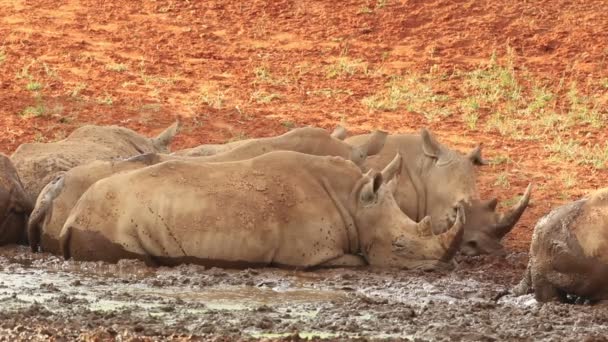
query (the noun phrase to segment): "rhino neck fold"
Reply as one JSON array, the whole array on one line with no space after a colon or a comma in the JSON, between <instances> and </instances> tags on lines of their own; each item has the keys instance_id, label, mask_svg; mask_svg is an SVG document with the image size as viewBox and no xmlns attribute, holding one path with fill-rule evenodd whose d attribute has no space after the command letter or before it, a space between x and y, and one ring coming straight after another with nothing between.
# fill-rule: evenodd
<instances>
[{"instance_id":1,"label":"rhino neck fold","mask_svg":"<svg viewBox=\"0 0 608 342\"><path fill-rule=\"evenodd\" d=\"M324 189L327 193L334 203L339 212L344 224L346 231L347 238L349 243L349 248L348 253L353 254L358 253L360 249L359 241L359 237L356 225L349 211L340 200L327 179L324 176L322 179L322 184Z\"/></svg>"},{"instance_id":2,"label":"rhino neck fold","mask_svg":"<svg viewBox=\"0 0 608 342\"><path fill-rule=\"evenodd\" d=\"M421 157L423 158L413 165L409 163L403 163L406 173L409 178L411 183L413 186L416 193L417 203L417 214L415 218L411 218L416 220L416 222L420 222L427 214L427 205L428 207L426 192L426 187L423 181L423 175L427 172L430 167L432 162L427 157Z\"/></svg>"}]
</instances>

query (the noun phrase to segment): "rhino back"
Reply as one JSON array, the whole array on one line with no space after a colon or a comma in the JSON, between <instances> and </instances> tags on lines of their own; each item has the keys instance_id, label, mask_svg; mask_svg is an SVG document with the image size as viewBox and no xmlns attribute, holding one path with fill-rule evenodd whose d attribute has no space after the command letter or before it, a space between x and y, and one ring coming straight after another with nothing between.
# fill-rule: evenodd
<instances>
[{"instance_id":1,"label":"rhino back","mask_svg":"<svg viewBox=\"0 0 608 342\"><path fill-rule=\"evenodd\" d=\"M608 265L608 187L592 193L586 202L581 215L578 216L572 227L573 232L582 249L585 257L595 258Z\"/></svg>"},{"instance_id":2,"label":"rhino back","mask_svg":"<svg viewBox=\"0 0 608 342\"><path fill-rule=\"evenodd\" d=\"M81 197L64 226L62 234L90 234L103 235L107 241L120 246L126 252L142 256L149 255L158 260L192 258L200 263L219 262L240 262L258 264L277 264L293 266L311 266L340 255L348 248L348 239L340 216L317 178L297 161L290 161L285 158L274 161L264 159L239 162L215 164L198 164L183 162L168 162L126 174L112 176L96 183ZM75 249L88 250L87 246L74 246L70 251Z\"/></svg>"}]
</instances>

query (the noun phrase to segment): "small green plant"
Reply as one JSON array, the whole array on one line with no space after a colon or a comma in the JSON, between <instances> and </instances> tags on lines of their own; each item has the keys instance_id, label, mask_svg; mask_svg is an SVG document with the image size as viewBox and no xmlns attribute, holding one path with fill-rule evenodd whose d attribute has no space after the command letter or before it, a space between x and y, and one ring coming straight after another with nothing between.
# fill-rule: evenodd
<instances>
[{"instance_id":1,"label":"small green plant","mask_svg":"<svg viewBox=\"0 0 608 342\"><path fill-rule=\"evenodd\" d=\"M107 65L106 64L106 69L110 71L116 72L120 73L125 71L129 69L128 68L125 64L119 63L111 63Z\"/></svg>"},{"instance_id":2,"label":"small green plant","mask_svg":"<svg viewBox=\"0 0 608 342\"><path fill-rule=\"evenodd\" d=\"M507 155L499 155L497 156L491 160L491 164L494 165L498 165L512 163L512 159Z\"/></svg>"},{"instance_id":3,"label":"small green plant","mask_svg":"<svg viewBox=\"0 0 608 342\"><path fill-rule=\"evenodd\" d=\"M574 187L577 183L577 181L576 174L568 173L564 173L566 174L562 174L561 177L563 183L566 188L570 188Z\"/></svg>"},{"instance_id":4,"label":"small green plant","mask_svg":"<svg viewBox=\"0 0 608 342\"><path fill-rule=\"evenodd\" d=\"M36 117L40 117L45 115L47 110L45 105L42 103L40 103L34 106L29 106L24 109L20 114L22 117L27 118Z\"/></svg>"},{"instance_id":5,"label":"small green plant","mask_svg":"<svg viewBox=\"0 0 608 342\"><path fill-rule=\"evenodd\" d=\"M571 139L566 142L559 138L544 148L553 153L551 157L552 160L564 160L583 165L590 165L596 169L605 169L608 165L608 142L603 145L597 144L587 146L583 146Z\"/></svg>"},{"instance_id":6,"label":"small green plant","mask_svg":"<svg viewBox=\"0 0 608 342\"><path fill-rule=\"evenodd\" d=\"M38 91L42 89L43 88L42 84L34 80L30 80L26 86L26 89L29 91Z\"/></svg>"},{"instance_id":7,"label":"small green plant","mask_svg":"<svg viewBox=\"0 0 608 342\"><path fill-rule=\"evenodd\" d=\"M337 95L344 94L348 96L351 96L355 93L349 89L341 89L325 88L306 92L307 95L323 96L327 98L331 98Z\"/></svg>"},{"instance_id":8,"label":"small green plant","mask_svg":"<svg viewBox=\"0 0 608 342\"><path fill-rule=\"evenodd\" d=\"M388 1L389 0L377 0L376 5L376 9L379 9L383 8L387 5Z\"/></svg>"},{"instance_id":9,"label":"small green plant","mask_svg":"<svg viewBox=\"0 0 608 342\"><path fill-rule=\"evenodd\" d=\"M509 188L510 184L508 178L508 173L504 172L503 172L499 174L498 174L495 181L494 185L503 187L504 188Z\"/></svg>"},{"instance_id":10,"label":"small green plant","mask_svg":"<svg viewBox=\"0 0 608 342\"><path fill-rule=\"evenodd\" d=\"M97 101L100 105L101 104L109 106L113 104L113 100L112 96L106 93L104 97L98 98Z\"/></svg>"},{"instance_id":11,"label":"small green plant","mask_svg":"<svg viewBox=\"0 0 608 342\"><path fill-rule=\"evenodd\" d=\"M199 101L206 105L210 106L210 107L215 109L219 109L223 108L224 101L225 97L225 93L222 91L220 91L209 85L205 85L200 88L199 97Z\"/></svg>"},{"instance_id":12,"label":"small green plant","mask_svg":"<svg viewBox=\"0 0 608 342\"><path fill-rule=\"evenodd\" d=\"M360 60L354 60L344 56L338 58L331 64L326 67L326 77L330 79L339 77L348 76L352 76L359 72L367 73L368 68L367 63Z\"/></svg>"},{"instance_id":13,"label":"small green plant","mask_svg":"<svg viewBox=\"0 0 608 342\"><path fill-rule=\"evenodd\" d=\"M288 121L290 120L281 122L282 125L287 128L291 129L295 127L295 123L292 121Z\"/></svg>"},{"instance_id":14,"label":"small green plant","mask_svg":"<svg viewBox=\"0 0 608 342\"><path fill-rule=\"evenodd\" d=\"M69 96L75 99L80 97L82 91L86 89L87 85L86 83L79 83L70 91Z\"/></svg>"},{"instance_id":15,"label":"small green plant","mask_svg":"<svg viewBox=\"0 0 608 342\"><path fill-rule=\"evenodd\" d=\"M408 75L407 77L399 76L392 76L387 84L385 89L379 92L362 99L362 104L371 110L393 111L401 106L405 106L408 111L415 112L423 115L429 120L434 120L440 117L445 117L450 115L447 106L448 96L436 93L431 86L426 83L427 79L422 76L416 75Z\"/></svg>"},{"instance_id":16,"label":"small green plant","mask_svg":"<svg viewBox=\"0 0 608 342\"><path fill-rule=\"evenodd\" d=\"M0 48L0 65L2 65L5 61L7 57L6 52L4 48Z\"/></svg>"},{"instance_id":17,"label":"small green plant","mask_svg":"<svg viewBox=\"0 0 608 342\"><path fill-rule=\"evenodd\" d=\"M262 90L258 90L251 94L251 100L257 103L266 104L272 102L273 100L281 98L280 94L270 93Z\"/></svg>"},{"instance_id":18,"label":"small green plant","mask_svg":"<svg viewBox=\"0 0 608 342\"><path fill-rule=\"evenodd\" d=\"M463 120L469 130L474 130L476 129L479 116L478 114L474 112L469 112L471 113L467 113L463 114Z\"/></svg>"},{"instance_id":19,"label":"small green plant","mask_svg":"<svg viewBox=\"0 0 608 342\"><path fill-rule=\"evenodd\" d=\"M373 13L373 11L370 7L366 6L362 6L358 11L357 13L360 14L369 14Z\"/></svg>"}]
</instances>

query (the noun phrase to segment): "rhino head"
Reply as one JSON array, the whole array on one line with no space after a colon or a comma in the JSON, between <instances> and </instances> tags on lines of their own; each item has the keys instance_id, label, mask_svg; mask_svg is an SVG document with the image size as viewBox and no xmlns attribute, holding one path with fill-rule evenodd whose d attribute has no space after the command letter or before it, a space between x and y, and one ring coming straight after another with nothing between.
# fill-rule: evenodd
<instances>
[{"instance_id":1,"label":"rhino head","mask_svg":"<svg viewBox=\"0 0 608 342\"><path fill-rule=\"evenodd\" d=\"M530 199L531 189L531 184L529 184L524 194L520 200L505 213L500 213L495 210L499 201L495 198L487 201L478 200L474 200L470 203L465 203L465 210L467 217L467 221L465 225L463 241L460 249L463 254L473 256L483 254L489 254L504 255L504 250L501 241L504 236L511 231L527 207Z\"/></svg>"},{"instance_id":2,"label":"rhino head","mask_svg":"<svg viewBox=\"0 0 608 342\"><path fill-rule=\"evenodd\" d=\"M33 207L28 200L20 180L16 171L9 158L0 154L0 245L15 243L25 243L26 238L25 234L27 218Z\"/></svg>"},{"instance_id":3,"label":"rhino head","mask_svg":"<svg viewBox=\"0 0 608 342\"><path fill-rule=\"evenodd\" d=\"M454 225L444 233L434 234L431 228L431 220L428 216L418 223L410 219L406 214L402 212L395 199L394 194L397 188L402 161L401 155L397 154L393 161L387 165L382 172L378 172L373 169L367 172L357 184L351 195L350 203L351 209L354 215L360 238L362 252L369 264L387 267L430 270L440 268L452 268L451 260L457 251L462 239L464 220L464 209L460 205Z\"/></svg>"},{"instance_id":4,"label":"rhino head","mask_svg":"<svg viewBox=\"0 0 608 342\"><path fill-rule=\"evenodd\" d=\"M438 233L443 232L454 224L460 207L463 203L469 203L474 199L478 198L476 183L476 173L475 166L488 164L481 158L481 146L477 147L466 155L461 154L442 145L427 129L423 128L421 133L423 157L419 161L418 170L409 171L410 177L418 194L418 212L433 217L433 232Z\"/></svg>"}]
</instances>

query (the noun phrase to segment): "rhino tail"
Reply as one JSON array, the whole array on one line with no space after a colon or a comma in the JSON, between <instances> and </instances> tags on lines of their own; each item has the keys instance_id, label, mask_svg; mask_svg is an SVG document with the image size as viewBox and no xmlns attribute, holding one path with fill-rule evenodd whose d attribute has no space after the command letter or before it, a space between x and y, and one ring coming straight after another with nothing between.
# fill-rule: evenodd
<instances>
[{"instance_id":1,"label":"rhino tail","mask_svg":"<svg viewBox=\"0 0 608 342\"><path fill-rule=\"evenodd\" d=\"M168 148L173 139L178 132L181 126L180 120L176 120L174 123L162 132L156 137L152 139L155 147L160 150L164 150Z\"/></svg>"},{"instance_id":2,"label":"rhino tail","mask_svg":"<svg viewBox=\"0 0 608 342\"><path fill-rule=\"evenodd\" d=\"M71 258L70 247L72 231L71 226L67 225L65 225L62 229L59 240L60 244L60 249L65 260L67 260Z\"/></svg>"}]
</instances>

